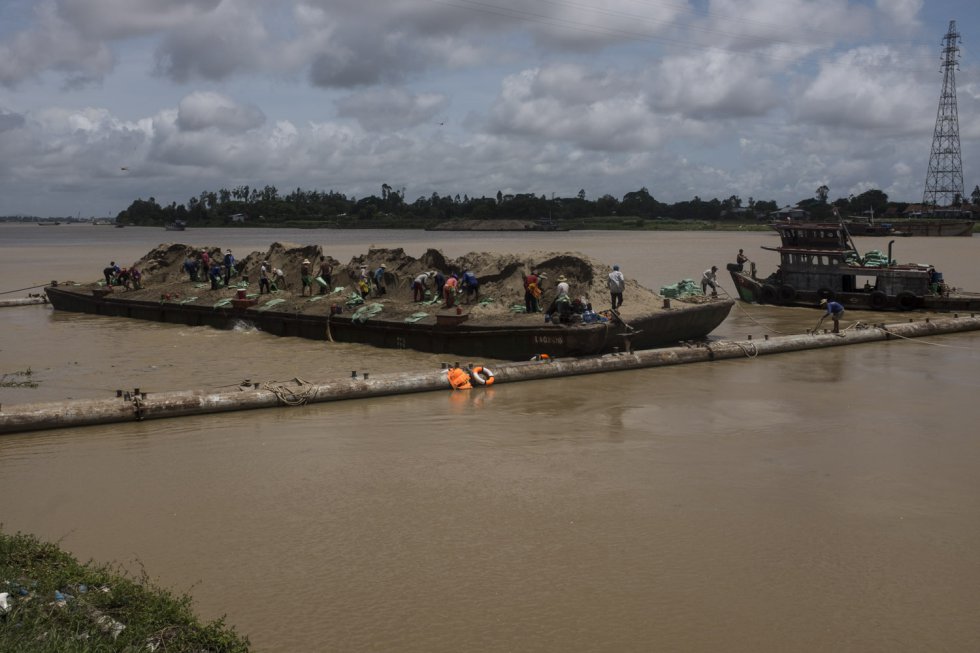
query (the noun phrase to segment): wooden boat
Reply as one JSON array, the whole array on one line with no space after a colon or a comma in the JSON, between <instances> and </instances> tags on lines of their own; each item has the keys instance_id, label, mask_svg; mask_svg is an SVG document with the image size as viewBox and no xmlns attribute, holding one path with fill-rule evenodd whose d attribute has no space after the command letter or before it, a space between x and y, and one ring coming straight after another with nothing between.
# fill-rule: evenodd
<instances>
[{"instance_id":1,"label":"wooden boat","mask_svg":"<svg viewBox=\"0 0 980 653\"><path fill-rule=\"evenodd\" d=\"M972 237L975 224L972 211L948 207L946 208L936 208L923 211L913 211L891 221L894 231L894 235L928 237ZM848 229L852 228L849 222Z\"/></svg>"},{"instance_id":2,"label":"wooden boat","mask_svg":"<svg viewBox=\"0 0 980 653\"><path fill-rule=\"evenodd\" d=\"M414 323L372 317L361 323L350 314L331 314L329 302L307 302L303 310L263 310L263 304L253 299L237 300L222 306L185 303L179 298L169 300L129 299L126 292L110 292L93 284L81 286L49 286L45 290L54 308L59 310L225 329L246 323L270 334L432 352L515 360L525 360L540 354L556 357L577 356L657 347L704 338L726 318L735 302L723 300L700 304L675 303L671 307L645 315L600 323L559 325L538 322L538 316L522 316L534 321L481 323L478 319L471 320L468 308L446 310Z\"/></svg>"},{"instance_id":3,"label":"wooden boat","mask_svg":"<svg viewBox=\"0 0 980 653\"><path fill-rule=\"evenodd\" d=\"M850 236L859 236L882 237L894 235L906 235L899 232L891 222L884 222L876 221L872 209L867 216L850 216L844 223Z\"/></svg>"},{"instance_id":4,"label":"wooden boat","mask_svg":"<svg viewBox=\"0 0 980 653\"><path fill-rule=\"evenodd\" d=\"M166 224L165 226L165 230L170 231L186 231L186 222L179 220L174 221Z\"/></svg>"},{"instance_id":5,"label":"wooden boat","mask_svg":"<svg viewBox=\"0 0 980 653\"><path fill-rule=\"evenodd\" d=\"M763 304L818 306L822 299L835 300L850 308L873 310L901 310L924 309L936 311L967 311L980 310L980 293L957 292L946 285L941 274L930 266L917 264L896 264L892 258L892 240L886 258L870 255L860 256L843 223L783 223L772 226L780 235L781 247L762 247L780 254L779 270L764 278L757 277L754 267L747 272L735 264L729 264L728 269L740 298L745 301Z\"/></svg>"}]
</instances>

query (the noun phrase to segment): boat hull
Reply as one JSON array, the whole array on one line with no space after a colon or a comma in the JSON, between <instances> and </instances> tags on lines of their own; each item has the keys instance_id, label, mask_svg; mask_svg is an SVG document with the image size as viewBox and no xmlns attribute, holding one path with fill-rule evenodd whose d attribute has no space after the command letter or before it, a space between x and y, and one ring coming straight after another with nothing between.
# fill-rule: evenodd
<instances>
[{"instance_id":1,"label":"boat hull","mask_svg":"<svg viewBox=\"0 0 980 653\"><path fill-rule=\"evenodd\" d=\"M363 344L381 347L521 361L543 353L553 357L580 356L636 349L648 349L706 337L726 318L735 302L726 300L674 308L631 319L627 325L612 322L568 325L482 325L475 321L449 325L409 323L372 318L362 323L354 321L351 316L261 310L257 307L214 307L168 301L136 300L99 292L87 287L51 287L45 289L54 309L111 317L139 319L159 322L229 329L244 322L262 331L280 336Z\"/></svg>"},{"instance_id":2,"label":"boat hull","mask_svg":"<svg viewBox=\"0 0 980 653\"><path fill-rule=\"evenodd\" d=\"M924 237L972 237L974 228L975 222L970 220L931 220L925 219L896 222L892 224L896 234Z\"/></svg>"},{"instance_id":3,"label":"boat hull","mask_svg":"<svg viewBox=\"0 0 980 653\"><path fill-rule=\"evenodd\" d=\"M940 312L980 310L980 293L954 293L947 295L916 295L912 293L901 293L893 295L872 291L832 292L825 289L797 289L782 285L777 285L735 270L729 270L734 285L741 300L751 303L811 307L819 307L821 299L833 299L848 308L863 310L928 310Z\"/></svg>"}]
</instances>

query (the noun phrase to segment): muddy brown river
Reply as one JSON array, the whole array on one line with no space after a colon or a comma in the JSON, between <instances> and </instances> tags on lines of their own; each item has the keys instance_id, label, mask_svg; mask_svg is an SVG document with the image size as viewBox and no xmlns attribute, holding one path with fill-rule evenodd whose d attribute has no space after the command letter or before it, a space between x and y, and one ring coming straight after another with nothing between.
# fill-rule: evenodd
<instances>
[{"instance_id":1,"label":"muddy brown river","mask_svg":"<svg viewBox=\"0 0 980 653\"><path fill-rule=\"evenodd\" d=\"M77 557L141 568L163 586L191 594L202 617L226 617L260 651L609 651L980 651L980 437L980 333L497 386L486 391L433 393L0 437L0 521L6 531L26 531L60 543ZM0 308L0 376L30 369L38 388L0 388L0 405L114 395L116 389L167 390L232 387L244 380L323 379L438 367L443 356L274 337L247 328L225 331L54 312L47 306ZM408 231L189 230L183 233L128 227L0 225L0 292L57 280L95 280L111 259L126 265L163 241L230 247L240 256L276 241L319 244L341 262L376 247L402 247L415 257L434 246L455 257L469 252L579 251L621 266L625 274L655 289L730 262L742 247L766 274L776 265L776 234L675 232L459 233ZM980 292L980 238L900 238L894 244L894 259L934 263L952 285ZM820 317L814 309L763 307L739 304L715 337L802 333ZM887 250L888 239L861 238L858 248ZM848 311L841 326L883 316Z\"/></svg>"}]
</instances>

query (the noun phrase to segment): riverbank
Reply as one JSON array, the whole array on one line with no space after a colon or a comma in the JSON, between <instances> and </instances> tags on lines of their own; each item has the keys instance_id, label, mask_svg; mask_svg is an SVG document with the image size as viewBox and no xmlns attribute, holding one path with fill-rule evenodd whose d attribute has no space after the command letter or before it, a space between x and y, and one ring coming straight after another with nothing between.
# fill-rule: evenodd
<instances>
[{"instance_id":1,"label":"riverbank","mask_svg":"<svg viewBox=\"0 0 980 653\"><path fill-rule=\"evenodd\" d=\"M82 564L54 544L43 542L31 535L19 533L12 535L0 531L0 650L27 653L62 653L66 651L137 650L240 652L249 651L249 640L221 621L202 622L191 612L191 597L175 595L152 584L145 571L135 580L107 565Z\"/></svg>"}]
</instances>

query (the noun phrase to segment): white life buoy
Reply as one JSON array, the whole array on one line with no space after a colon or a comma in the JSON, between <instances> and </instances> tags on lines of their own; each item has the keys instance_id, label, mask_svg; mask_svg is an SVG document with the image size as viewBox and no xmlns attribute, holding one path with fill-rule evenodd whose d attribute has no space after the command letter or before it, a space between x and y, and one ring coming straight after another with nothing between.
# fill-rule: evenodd
<instances>
[{"instance_id":1,"label":"white life buoy","mask_svg":"<svg viewBox=\"0 0 980 653\"><path fill-rule=\"evenodd\" d=\"M471 376L474 383L480 385L492 385L494 382L494 373L488 368L480 366L472 368Z\"/></svg>"}]
</instances>

